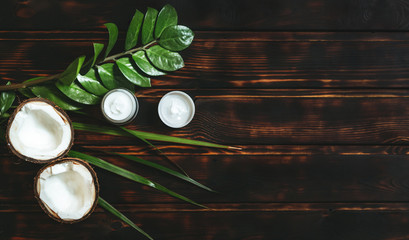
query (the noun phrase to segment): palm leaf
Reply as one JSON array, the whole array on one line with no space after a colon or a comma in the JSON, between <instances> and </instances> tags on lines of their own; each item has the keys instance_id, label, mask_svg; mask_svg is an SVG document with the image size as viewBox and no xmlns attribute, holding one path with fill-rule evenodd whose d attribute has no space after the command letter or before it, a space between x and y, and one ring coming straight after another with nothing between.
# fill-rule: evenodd
<instances>
[{"instance_id":1,"label":"palm leaf","mask_svg":"<svg viewBox=\"0 0 409 240\"><path fill-rule=\"evenodd\" d=\"M206 208L205 206L198 203L190 199L170 190L163 186L146 178L139 175L117 166L99 158L95 157L82 153L71 150L68 154L68 156L73 157L79 158L88 162L94 165L121 176L142 184L153 188L163 192L169 195L197 206L204 208Z\"/></svg>"},{"instance_id":2,"label":"palm leaf","mask_svg":"<svg viewBox=\"0 0 409 240\"><path fill-rule=\"evenodd\" d=\"M167 168L163 166L143 159L135 156L117 153L111 152L108 153L112 154L131 160L136 162L156 169L171 175L188 182L206 190L212 192L217 192L210 188L200 183L195 180L180 173L171 169Z\"/></svg>"},{"instance_id":3,"label":"palm leaf","mask_svg":"<svg viewBox=\"0 0 409 240\"><path fill-rule=\"evenodd\" d=\"M186 173L182 167L181 167L176 163L171 160L158 148L147 140L143 138L138 136L139 135L134 135L135 136L153 148L157 151L159 152L159 154L163 156L167 161L178 169L185 175L188 177L189 177L187 173ZM133 135L132 132L129 130L123 127L120 128L127 132Z\"/></svg>"},{"instance_id":4,"label":"palm leaf","mask_svg":"<svg viewBox=\"0 0 409 240\"><path fill-rule=\"evenodd\" d=\"M142 138L149 140L168 142L191 145L219 148L241 150L241 148L223 145L212 143L202 141L194 140L187 139L176 137L153 133L134 130L126 129L130 132L123 131L121 128L117 127L107 126L108 125L101 126L90 124L73 122L74 129L93 132L112 135L121 136L135 136L137 135Z\"/></svg>"},{"instance_id":5,"label":"palm leaf","mask_svg":"<svg viewBox=\"0 0 409 240\"><path fill-rule=\"evenodd\" d=\"M148 234L136 225L128 218L116 209L101 197L98 197L98 204L109 212L111 213L129 225L138 231L149 239L153 240L153 238Z\"/></svg>"}]
</instances>

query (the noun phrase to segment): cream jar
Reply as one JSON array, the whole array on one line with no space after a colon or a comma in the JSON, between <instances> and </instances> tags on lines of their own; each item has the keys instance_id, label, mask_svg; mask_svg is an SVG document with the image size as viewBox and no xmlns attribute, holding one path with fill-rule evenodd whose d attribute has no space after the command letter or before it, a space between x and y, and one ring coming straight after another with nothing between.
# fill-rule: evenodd
<instances>
[{"instance_id":1,"label":"cream jar","mask_svg":"<svg viewBox=\"0 0 409 240\"><path fill-rule=\"evenodd\" d=\"M158 112L159 116L163 123L170 127L175 128L180 128L185 126L192 120L195 113L195 106L193 101L190 96L183 92L179 91L173 91L164 95L161 99L158 106Z\"/></svg>"},{"instance_id":2,"label":"cream jar","mask_svg":"<svg viewBox=\"0 0 409 240\"><path fill-rule=\"evenodd\" d=\"M139 108L139 104L134 94L130 91L126 89L121 88L117 88L112 90L105 94L102 100L101 105L101 109L104 116L107 120L114 124L121 125L127 124L133 120L136 116L138 112Z\"/></svg>"}]
</instances>

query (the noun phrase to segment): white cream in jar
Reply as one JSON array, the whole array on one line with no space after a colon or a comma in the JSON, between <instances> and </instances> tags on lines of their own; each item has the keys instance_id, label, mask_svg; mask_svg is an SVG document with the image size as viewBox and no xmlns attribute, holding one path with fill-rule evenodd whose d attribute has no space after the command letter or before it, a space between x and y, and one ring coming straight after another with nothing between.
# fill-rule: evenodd
<instances>
[{"instance_id":1,"label":"white cream in jar","mask_svg":"<svg viewBox=\"0 0 409 240\"><path fill-rule=\"evenodd\" d=\"M167 126L174 128L180 128L185 126L192 120L195 113L195 106L193 101L190 96L183 92L179 91L173 91L164 95L160 101L158 107L158 112L161 119Z\"/></svg>"},{"instance_id":2,"label":"white cream in jar","mask_svg":"<svg viewBox=\"0 0 409 240\"><path fill-rule=\"evenodd\" d=\"M104 97L101 103L101 109L103 114L106 119L115 124L124 124L128 123L133 120L136 116L139 109L139 105L137 100L133 93L126 89L118 88L119 89L114 89L108 92Z\"/></svg>"}]
</instances>

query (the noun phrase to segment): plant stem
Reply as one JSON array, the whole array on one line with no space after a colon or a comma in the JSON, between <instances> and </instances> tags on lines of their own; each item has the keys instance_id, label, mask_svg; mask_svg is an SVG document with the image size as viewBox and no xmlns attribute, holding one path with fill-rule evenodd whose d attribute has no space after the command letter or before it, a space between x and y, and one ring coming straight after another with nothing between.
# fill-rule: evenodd
<instances>
[{"instance_id":1,"label":"plant stem","mask_svg":"<svg viewBox=\"0 0 409 240\"><path fill-rule=\"evenodd\" d=\"M17 89L24 88L35 85L41 83L49 81L55 79L56 79L62 74L56 74L54 75L38 79L33 81L20 83L18 84L4 85L0 86L0 92L5 91L13 90Z\"/></svg>"},{"instance_id":2,"label":"plant stem","mask_svg":"<svg viewBox=\"0 0 409 240\"><path fill-rule=\"evenodd\" d=\"M113 55L104 59L104 60L98 63L97 65L100 65L109 61L116 60L114 59L119 58L123 56L128 55L141 50L144 50L157 42L158 41L154 40L141 47L131 49L127 51Z\"/></svg>"},{"instance_id":3,"label":"plant stem","mask_svg":"<svg viewBox=\"0 0 409 240\"><path fill-rule=\"evenodd\" d=\"M26 88L34 85L52 80L59 78L61 74L56 74L54 75L42 78L28 82L18 83L20 84L2 85L0 87L0 92L4 91L8 91L17 89ZM158 41L154 40L141 47L135 48L134 48L124 52L116 54L106 58L97 64L95 65L100 65L105 63L116 59L133 53L142 50L144 50L157 42Z\"/></svg>"}]
</instances>

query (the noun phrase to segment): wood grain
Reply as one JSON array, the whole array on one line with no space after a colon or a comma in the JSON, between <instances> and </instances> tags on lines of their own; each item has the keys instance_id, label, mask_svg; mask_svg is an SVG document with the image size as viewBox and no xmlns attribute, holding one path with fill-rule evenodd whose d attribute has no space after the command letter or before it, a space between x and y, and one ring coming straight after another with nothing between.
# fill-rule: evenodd
<instances>
[{"instance_id":1,"label":"wood grain","mask_svg":"<svg viewBox=\"0 0 409 240\"><path fill-rule=\"evenodd\" d=\"M359 88L409 88L409 72L406 66L409 61L409 34L405 33L376 34L370 33L362 33L356 36L352 33L320 33L316 34L298 33L268 33L257 35L249 33L235 33L231 35L215 32L200 32L190 48L182 52L186 63L186 67L167 76L152 78L152 84L157 88L187 88L191 89L208 88ZM61 72L75 58L84 54L92 54L91 42L93 38L100 42L105 42L106 35L99 32L94 35L89 33L79 34L75 32L71 34L56 32L49 33L11 32L3 32L4 37L0 44L0 79L20 82L32 77L52 75ZM122 44L118 44L117 48L112 52L120 52ZM87 36L92 39L86 41ZM46 39L40 39L44 35Z\"/></svg>"},{"instance_id":2,"label":"wood grain","mask_svg":"<svg viewBox=\"0 0 409 240\"><path fill-rule=\"evenodd\" d=\"M0 29L28 29L51 30L62 29L66 30L81 29L89 30L102 27L104 22L116 22L122 30L126 28L135 9L143 11L149 6L159 9L167 3L172 4L178 11L180 23L198 30L234 30L321 30L408 30L409 4L407 0L394 1L354 0L339 1L335 0L290 0L284 1L274 0L234 1L224 0L220 1L212 0L204 2L196 1L160 0L145 2L138 2L127 0L116 2L105 0L96 1L64 0L60 1L44 0L18 1L4 0L0 12Z\"/></svg>"},{"instance_id":3,"label":"wood grain","mask_svg":"<svg viewBox=\"0 0 409 240\"><path fill-rule=\"evenodd\" d=\"M151 1L147 2L123 1L36 0L20 1L4 0L0 12L0 82L20 82L32 77L49 75L61 72L71 61L80 55L92 53L91 41L106 43L107 35L102 23L115 21L120 27L119 43L112 52L121 52L127 26L135 8L145 11L147 6L159 8L167 3L174 5L179 12L179 23L193 28L196 37L191 47L182 52L187 67L170 75L152 79L154 88L136 90L141 107L139 115L129 128L242 147L242 152L155 142L162 151L181 166L195 179L220 193L210 193L142 165L100 151L106 150L129 154L171 167L151 148L137 139L76 131L74 149L101 158L154 180L209 207L201 209L100 169L96 169L101 187L101 195L156 239L378 239L400 240L408 239L409 141L409 49L409 1L346 0L230 1ZM0 145L0 239L26 240L55 239L144 239L137 232L100 208L86 221L72 225L58 224L44 214L33 197L33 178L41 166L24 162L11 155L4 145ZM173 90L183 90L193 97L196 105L196 116L189 125L181 129L169 129L161 122L157 114L157 105L162 95ZM102 118L96 106L86 109L90 118L69 113L73 120L79 122L98 123Z\"/></svg>"},{"instance_id":4,"label":"wood grain","mask_svg":"<svg viewBox=\"0 0 409 240\"><path fill-rule=\"evenodd\" d=\"M409 169L409 165L407 152L398 150L391 146L363 146L359 147L355 146L309 146L304 147L292 146L259 146L252 150L227 154L213 154L169 155L171 159L181 165L194 179L220 192L220 194L209 193L175 178L127 160L94 151L90 147L83 149L77 147L76 149L102 158L117 165L135 172L163 184L176 192L183 194L203 203L286 203L343 202L389 202L402 203L406 202L409 186L409 179L407 173ZM5 155L0 158L5 159L0 170L0 180L5 183L2 189L0 203L5 204L20 204L35 203L32 192L33 178L41 166L16 160L12 155ZM100 169L96 168L100 184L100 195L113 203L119 204L126 203L176 203L188 206L180 201L159 192L140 185ZM143 158L160 164L167 165L163 159L156 154L152 154ZM139 157L139 153L132 153L132 146L127 146L122 150ZM118 147L112 147L105 150L110 150Z\"/></svg>"},{"instance_id":5,"label":"wood grain","mask_svg":"<svg viewBox=\"0 0 409 240\"><path fill-rule=\"evenodd\" d=\"M409 117L409 90L385 90L381 91L363 90L320 90L316 91L308 90L248 90L238 91L226 89L222 91L207 90L193 91L186 90L194 99L196 107L195 117L189 125L181 129L172 129L165 126L161 121L157 113L157 105L162 95L169 90L149 90L138 92L141 108L136 120L128 128L218 143L230 145L242 145L255 144L259 145L284 144L320 145L355 144L368 144L407 145L409 132L406 127ZM100 134L91 134L87 132L77 131L75 141L77 145L93 143L97 145L109 145L113 140L116 144L127 145L131 142L137 145L142 144L139 140L131 138L105 136ZM85 119L72 115L75 122L85 121L99 123L91 118ZM92 116L98 119L99 109L95 106Z\"/></svg>"},{"instance_id":6,"label":"wood grain","mask_svg":"<svg viewBox=\"0 0 409 240\"><path fill-rule=\"evenodd\" d=\"M228 212L150 212L125 211L128 216L147 231L156 239L268 239L362 239L406 239L409 233L407 229L407 212L361 211L352 212L348 211L332 211L324 210L311 212L299 211L264 211L242 212L238 211ZM67 225L57 224L42 213L23 214L19 213L1 213L1 218L0 226L4 237L10 239L127 239L143 239L137 232L125 226L119 221L113 217L104 213L96 213L80 224Z\"/></svg>"}]
</instances>

